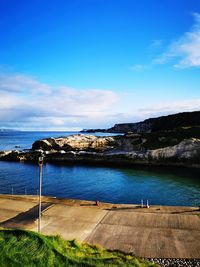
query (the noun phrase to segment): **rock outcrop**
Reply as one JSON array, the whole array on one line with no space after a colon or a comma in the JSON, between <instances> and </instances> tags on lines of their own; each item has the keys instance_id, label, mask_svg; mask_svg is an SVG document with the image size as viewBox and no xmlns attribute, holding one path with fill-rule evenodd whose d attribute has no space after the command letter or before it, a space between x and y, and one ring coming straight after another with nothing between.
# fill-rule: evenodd
<instances>
[{"instance_id":1,"label":"rock outcrop","mask_svg":"<svg viewBox=\"0 0 200 267\"><path fill-rule=\"evenodd\" d=\"M62 150L67 151L80 151L78 150L86 151L84 150L91 151L97 151L97 152L106 150L111 149L116 145L116 140L112 137L97 137L92 135L88 135L78 134L77 135L73 135L65 137L57 138L50 138L42 140L37 141L33 143L32 148L33 150L40 149L48 151L52 150L56 150L58 151Z\"/></svg>"},{"instance_id":2,"label":"rock outcrop","mask_svg":"<svg viewBox=\"0 0 200 267\"><path fill-rule=\"evenodd\" d=\"M154 160L159 160L165 161L170 160L176 162L188 162L199 163L200 165L200 139L198 139L192 138L194 139L185 140L174 146L166 147L161 149L151 150L150 153L150 157Z\"/></svg>"},{"instance_id":3,"label":"rock outcrop","mask_svg":"<svg viewBox=\"0 0 200 267\"><path fill-rule=\"evenodd\" d=\"M50 138L37 141L32 145L32 150L24 152L25 151L9 151L0 153L0 159L3 160L28 161L36 162L41 154L43 155L46 162L56 162L56 161L77 163L77 162L94 164L112 164L117 165L124 164L133 166L134 164L155 165L163 165L195 167L200 168L200 139L195 138L185 139L181 141L174 145L156 148L151 149L148 145L150 140L139 134L128 134L124 136L101 137L82 135L79 134L60 138Z\"/></svg>"},{"instance_id":4,"label":"rock outcrop","mask_svg":"<svg viewBox=\"0 0 200 267\"><path fill-rule=\"evenodd\" d=\"M41 155L41 151L36 151L32 150L28 151L23 151L11 150L9 151L1 151L0 154L0 160L9 161L26 161L33 162L38 161L38 157Z\"/></svg>"}]
</instances>

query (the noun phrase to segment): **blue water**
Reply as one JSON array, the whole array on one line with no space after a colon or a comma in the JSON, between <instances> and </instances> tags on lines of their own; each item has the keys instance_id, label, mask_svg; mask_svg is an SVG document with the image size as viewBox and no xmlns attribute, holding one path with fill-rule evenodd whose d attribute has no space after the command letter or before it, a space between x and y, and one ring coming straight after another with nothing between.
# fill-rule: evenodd
<instances>
[{"instance_id":1,"label":"blue water","mask_svg":"<svg viewBox=\"0 0 200 267\"><path fill-rule=\"evenodd\" d=\"M43 171L43 194L59 197L80 199L95 200L117 203L140 203L141 199L148 199L150 204L173 205L177 205L200 206L200 171L181 168L157 168L151 169L142 167L140 168L117 168L92 166L51 164L44 164ZM27 163L5 162L0 162L0 193L29 194L37 194L39 171L37 165ZM50 132L19 132L17 133L9 132L6 137L5 133L0 133L0 150L4 147L10 148L16 145L20 145L25 148L29 148L34 140L51 136L62 136L70 133Z\"/></svg>"}]
</instances>

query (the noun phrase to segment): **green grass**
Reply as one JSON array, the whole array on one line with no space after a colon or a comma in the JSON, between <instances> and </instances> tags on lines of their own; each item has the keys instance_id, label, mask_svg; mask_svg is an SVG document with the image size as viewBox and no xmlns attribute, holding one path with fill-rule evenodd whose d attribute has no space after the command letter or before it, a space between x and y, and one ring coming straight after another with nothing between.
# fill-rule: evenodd
<instances>
[{"instance_id":1,"label":"green grass","mask_svg":"<svg viewBox=\"0 0 200 267\"><path fill-rule=\"evenodd\" d=\"M79 244L76 240L68 241L64 240L58 236L46 236L29 231L21 230L14 230L0 229L0 267L21 266L25 266L29 267L34 266L60 266L58 267L65 266L90 267L94 266L99 267L110 266L108 267L120 266L135 267L158 266L145 260L140 259L132 255L125 254L118 251L108 251L99 246L94 246L87 244Z\"/></svg>"}]
</instances>

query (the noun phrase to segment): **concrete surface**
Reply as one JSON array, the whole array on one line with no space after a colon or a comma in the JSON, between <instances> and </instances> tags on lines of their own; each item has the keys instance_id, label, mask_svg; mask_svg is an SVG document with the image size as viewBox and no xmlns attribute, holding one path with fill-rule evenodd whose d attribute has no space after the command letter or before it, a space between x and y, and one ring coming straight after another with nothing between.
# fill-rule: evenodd
<instances>
[{"instance_id":1,"label":"concrete surface","mask_svg":"<svg viewBox=\"0 0 200 267\"><path fill-rule=\"evenodd\" d=\"M190 207L151 206L149 209L140 207L136 205L130 205L102 203L97 207L94 202L87 201L59 199L47 197L42 197L42 233L50 235L54 234L58 234L67 239L75 239L101 245L109 249L116 249L133 253L139 256L149 258L200 258L200 208ZM37 231L38 205L38 197L34 196L22 196L0 195L0 227L21 228L33 230Z\"/></svg>"}]
</instances>

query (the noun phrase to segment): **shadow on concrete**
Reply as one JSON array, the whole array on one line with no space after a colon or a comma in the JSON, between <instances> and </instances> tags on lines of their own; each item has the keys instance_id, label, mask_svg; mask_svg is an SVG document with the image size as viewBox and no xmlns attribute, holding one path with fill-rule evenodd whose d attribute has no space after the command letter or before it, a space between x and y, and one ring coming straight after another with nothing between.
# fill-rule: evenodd
<instances>
[{"instance_id":1,"label":"shadow on concrete","mask_svg":"<svg viewBox=\"0 0 200 267\"><path fill-rule=\"evenodd\" d=\"M127 211L128 210L129 211L134 210L135 212L136 209L140 209L141 210L142 209L141 206L134 206L132 207L117 207L107 208L104 210L115 211Z\"/></svg>"},{"instance_id":2,"label":"shadow on concrete","mask_svg":"<svg viewBox=\"0 0 200 267\"><path fill-rule=\"evenodd\" d=\"M195 208L197 209L184 211L179 211L171 212L171 214L180 214L189 213L200 212L200 208Z\"/></svg>"},{"instance_id":3,"label":"shadow on concrete","mask_svg":"<svg viewBox=\"0 0 200 267\"><path fill-rule=\"evenodd\" d=\"M97 206L96 203L90 203L88 204L80 204L80 206Z\"/></svg>"},{"instance_id":4,"label":"shadow on concrete","mask_svg":"<svg viewBox=\"0 0 200 267\"><path fill-rule=\"evenodd\" d=\"M24 212L20 213L14 217L9 219L5 221L0 223L0 227L9 228L31 228L31 227L38 218L38 204L30 209ZM53 205L50 203L42 203L42 211L43 211L49 208L49 207Z\"/></svg>"}]
</instances>

